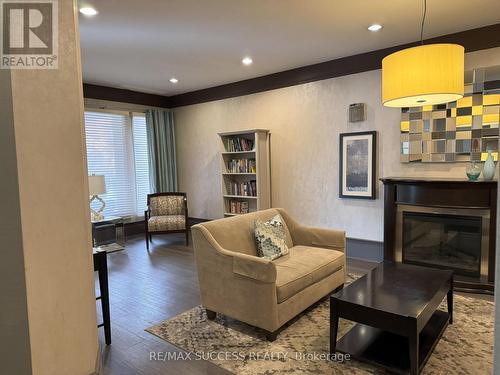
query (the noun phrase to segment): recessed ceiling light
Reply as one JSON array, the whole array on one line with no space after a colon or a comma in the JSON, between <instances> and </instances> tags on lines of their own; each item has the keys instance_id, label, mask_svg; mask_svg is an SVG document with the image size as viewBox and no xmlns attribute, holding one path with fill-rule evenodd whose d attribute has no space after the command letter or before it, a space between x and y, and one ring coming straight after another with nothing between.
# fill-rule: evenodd
<instances>
[{"instance_id":1,"label":"recessed ceiling light","mask_svg":"<svg viewBox=\"0 0 500 375\"><path fill-rule=\"evenodd\" d=\"M380 31L378 30L382 29L382 25L378 24L373 24L369 26L368 29L369 30L373 32Z\"/></svg>"},{"instance_id":2,"label":"recessed ceiling light","mask_svg":"<svg viewBox=\"0 0 500 375\"><path fill-rule=\"evenodd\" d=\"M174 84L178 83L178 79L174 77L169 80L169 81Z\"/></svg>"},{"instance_id":3,"label":"recessed ceiling light","mask_svg":"<svg viewBox=\"0 0 500 375\"><path fill-rule=\"evenodd\" d=\"M253 62L252 58L247 56L242 59L242 63L247 66L252 64Z\"/></svg>"},{"instance_id":4,"label":"recessed ceiling light","mask_svg":"<svg viewBox=\"0 0 500 375\"><path fill-rule=\"evenodd\" d=\"M83 7L78 11L83 14L87 16L93 16L97 14L98 13L94 8L90 7Z\"/></svg>"}]
</instances>

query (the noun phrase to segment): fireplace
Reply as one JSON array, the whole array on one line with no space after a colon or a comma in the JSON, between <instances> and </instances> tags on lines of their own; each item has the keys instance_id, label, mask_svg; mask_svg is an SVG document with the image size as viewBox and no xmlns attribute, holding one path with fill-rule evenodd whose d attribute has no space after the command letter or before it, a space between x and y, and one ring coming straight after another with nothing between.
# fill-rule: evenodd
<instances>
[{"instance_id":1,"label":"fireplace","mask_svg":"<svg viewBox=\"0 0 500 375\"><path fill-rule=\"evenodd\" d=\"M488 273L489 211L482 209L458 209L402 205L398 205L396 227L397 232L395 253L396 260L405 263L454 270L456 274L480 279L482 277L486 280Z\"/></svg>"},{"instance_id":2,"label":"fireplace","mask_svg":"<svg viewBox=\"0 0 500 375\"><path fill-rule=\"evenodd\" d=\"M495 265L497 190L497 181L486 181L470 182L465 179L384 178L384 190L384 260L454 270L456 276L455 286L463 290L472 289L492 292L494 283Z\"/></svg>"}]
</instances>

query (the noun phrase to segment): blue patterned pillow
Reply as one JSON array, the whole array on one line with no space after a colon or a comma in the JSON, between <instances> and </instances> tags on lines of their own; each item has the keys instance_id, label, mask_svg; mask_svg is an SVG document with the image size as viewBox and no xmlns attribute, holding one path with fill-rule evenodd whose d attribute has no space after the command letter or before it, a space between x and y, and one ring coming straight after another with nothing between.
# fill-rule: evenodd
<instances>
[{"instance_id":1,"label":"blue patterned pillow","mask_svg":"<svg viewBox=\"0 0 500 375\"><path fill-rule=\"evenodd\" d=\"M255 228L254 232L255 236L258 256L271 260L273 260L281 256L288 254L289 250L286 244L286 232L283 223L282 217L278 214L266 222L259 220L255 220L254 224Z\"/></svg>"}]
</instances>

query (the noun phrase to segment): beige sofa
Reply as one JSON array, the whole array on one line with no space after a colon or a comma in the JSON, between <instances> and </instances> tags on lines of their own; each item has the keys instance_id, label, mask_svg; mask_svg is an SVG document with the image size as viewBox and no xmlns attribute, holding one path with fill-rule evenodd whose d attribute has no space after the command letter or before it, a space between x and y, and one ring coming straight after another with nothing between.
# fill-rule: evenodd
<instances>
[{"instance_id":1,"label":"beige sofa","mask_svg":"<svg viewBox=\"0 0 500 375\"><path fill-rule=\"evenodd\" d=\"M270 341L275 339L279 328L315 302L343 286L346 274L345 241L345 231L304 227L297 223L281 208L265 210L234 217L211 221L193 226L192 231L202 303L206 309L209 319L214 319L217 312L265 330ZM277 214L281 214L286 224L286 241L291 253L272 261L257 256L254 235L254 219L268 220Z\"/></svg>"}]
</instances>

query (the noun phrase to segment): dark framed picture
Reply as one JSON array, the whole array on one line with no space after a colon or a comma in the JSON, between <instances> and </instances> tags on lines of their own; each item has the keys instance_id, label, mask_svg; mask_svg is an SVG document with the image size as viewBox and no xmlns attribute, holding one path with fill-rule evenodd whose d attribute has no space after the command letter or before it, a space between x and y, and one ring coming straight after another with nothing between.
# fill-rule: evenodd
<instances>
[{"instance_id":1,"label":"dark framed picture","mask_svg":"<svg viewBox=\"0 0 500 375\"><path fill-rule=\"evenodd\" d=\"M339 177L339 197L344 198L376 199L376 131L345 133L340 134Z\"/></svg>"}]
</instances>

